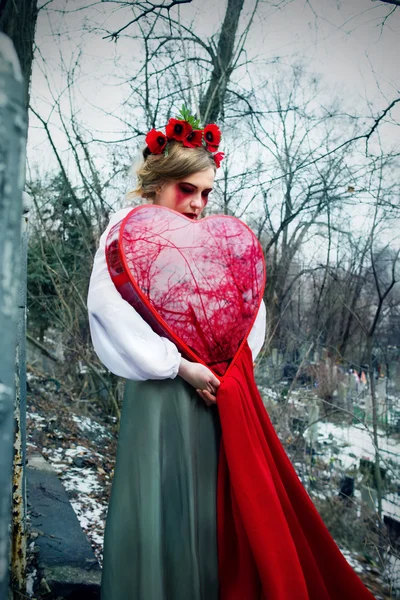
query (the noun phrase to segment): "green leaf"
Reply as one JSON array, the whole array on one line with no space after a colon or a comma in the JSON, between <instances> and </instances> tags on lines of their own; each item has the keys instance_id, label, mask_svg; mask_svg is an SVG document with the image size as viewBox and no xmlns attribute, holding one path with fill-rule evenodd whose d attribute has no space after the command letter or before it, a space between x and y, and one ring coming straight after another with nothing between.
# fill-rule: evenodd
<instances>
[{"instance_id":1,"label":"green leaf","mask_svg":"<svg viewBox=\"0 0 400 600\"><path fill-rule=\"evenodd\" d=\"M186 105L182 105L182 107L180 111L177 116L178 118L186 121L191 125L193 129L197 130L202 128L201 125L200 119L196 118L193 114L192 116L190 112L185 106Z\"/></svg>"}]
</instances>

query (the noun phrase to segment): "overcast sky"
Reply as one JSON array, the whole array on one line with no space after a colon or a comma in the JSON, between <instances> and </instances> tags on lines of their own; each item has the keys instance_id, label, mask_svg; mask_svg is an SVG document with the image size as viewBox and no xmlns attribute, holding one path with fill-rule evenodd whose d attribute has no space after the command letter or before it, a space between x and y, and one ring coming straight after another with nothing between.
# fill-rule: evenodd
<instances>
[{"instance_id":1,"label":"overcast sky","mask_svg":"<svg viewBox=\"0 0 400 600\"><path fill-rule=\"evenodd\" d=\"M328 94L336 94L352 113L378 115L395 98L399 96L400 10L377 0L261 0L246 45L248 59L268 61L278 57L283 65L301 60L308 70L322 75ZM82 55L76 77L78 81L75 109L79 112L79 119L92 131L98 130L98 137L118 139L120 126L118 121L106 117L94 107L121 114L120 105L126 97L127 89L117 77L129 75L132 60L142 49L129 35L137 33L136 25L127 30L117 43L104 38L104 28L113 31L128 21L130 16L125 10L113 11L115 3L95 3L91 0L53 0L45 11L40 11L36 36L37 50L32 82L32 103L46 119L53 109L53 101L48 90L48 81L55 95L66 88L65 70L61 69L60 55L67 68L80 48ZM223 0L194 0L191 4L182 5L180 9L181 20L201 37L219 31L226 5ZM43 131L33 116L29 136L28 155L31 166L39 161L42 169L47 170L56 165ZM243 29L254 6L254 0L245 0L241 23ZM66 142L54 126L53 133L60 148L66 148ZM390 140L398 141L398 126L393 126L389 131ZM400 103L391 112L390 116L400 123ZM67 93L63 96L67 111ZM46 66L44 74L42 57ZM133 147L132 156L138 151Z\"/></svg>"},{"instance_id":2,"label":"overcast sky","mask_svg":"<svg viewBox=\"0 0 400 600\"><path fill-rule=\"evenodd\" d=\"M296 0L272 14L271 19L259 25L264 35L254 41L268 53L275 53L279 56L286 54L288 58L294 55L304 56L311 70L316 70L325 76L329 81L337 83L345 93L352 92L363 95L367 89L371 99L376 99L376 84L372 67L387 91L392 85L399 89L399 71L395 56L399 54L400 46L400 9L396 10L387 21L385 27L381 26L383 20L393 8L381 2L368 0L309 0Z\"/></svg>"},{"instance_id":3,"label":"overcast sky","mask_svg":"<svg viewBox=\"0 0 400 600\"><path fill-rule=\"evenodd\" d=\"M377 0L293 0L282 3L265 0L260 3L247 45L249 57L262 59L278 57L289 64L302 58L309 71L321 74L324 79L345 102L364 108L368 101L371 112L377 113L398 96L400 87L398 60L400 53L400 8L387 18L386 24L381 24L394 8ZM90 102L96 103L105 108L114 108L123 98L124 88L113 86L119 68L129 71L130 57L141 50L130 39L122 38L116 43L103 39L103 33L87 34L84 28L98 25L112 30L127 20L127 12L121 11L111 16L110 3L103 3L86 10L75 10L94 3L87 0L54 0L49 6L50 11L40 11L36 38L38 49L48 63L47 73L55 89L62 89L65 83L53 34L61 33L59 42L66 65L79 44L84 52L79 73L81 78L80 87L88 109L88 124L91 119ZM200 36L218 31L225 8L224 0L193 0L191 5L182 5L180 12L182 22L194 25L196 32ZM44 76L36 66L33 75L32 94L34 102L48 101L47 111L52 109ZM37 131L31 131L30 150L34 150L43 138ZM243 25L254 5L254 0L245 0L242 21ZM400 122L400 105L391 112ZM112 129L114 125L103 120L101 124L104 129ZM72 12L63 16L55 9L65 9ZM133 27L125 33L134 32Z\"/></svg>"}]
</instances>

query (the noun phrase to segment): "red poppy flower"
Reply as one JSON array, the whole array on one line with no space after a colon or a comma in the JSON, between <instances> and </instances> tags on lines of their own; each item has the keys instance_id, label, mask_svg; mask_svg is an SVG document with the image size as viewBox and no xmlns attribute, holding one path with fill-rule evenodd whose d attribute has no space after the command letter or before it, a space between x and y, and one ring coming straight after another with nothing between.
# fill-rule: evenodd
<instances>
[{"instance_id":1,"label":"red poppy flower","mask_svg":"<svg viewBox=\"0 0 400 600\"><path fill-rule=\"evenodd\" d=\"M221 138L221 132L219 128L216 124L208 124L204 129L204 138L207 145L207 149L211 152L217 151Z\"/></svg>"},{"instance_id":2,"label":"red poppy flower","mask_svg":"<svg viewBox=\"0 0 400 600\"><path fill-rule=\"evenodd\" d=\"M201 130L192 130L185 139L182 140L183 145L190 148L199 147L202 145L203 131Z\"/></svg>"},{"instance_id":3,"label":"red poppy flower","mask_svg":"<svg viewBox=\"0 0 400 600\"><path fill-rule=\"evenodd\" d=\"M164 150L167 142L167 138L162 132L158 131L153 128L146 136L145 141L149 149L152 154L161 154Z\"/></svg>"},{"instance_id":4,"label":"red poppy flower","mask_svg":"<svg viewBox=\"0 0 400 600\"><path fill-rule=\"evenodd\" d=\"M219 168L223 159L225 155L223 152L219 152L213 156L213 158L215 162L217 168Z\"/></svg>"},{"instance_id":5,"label":"red poppy flower","mask_svg":"<svg viewBox=\"0 0 400 600\"><path fill-rule=\"evenodd\" d=\"M187 121L174 119L175 118L170 118L168 123L166 127L166 134L168 138L177 140L178 141L183 141L192 131L192 127Z\"/></svg>"}]
</instances>

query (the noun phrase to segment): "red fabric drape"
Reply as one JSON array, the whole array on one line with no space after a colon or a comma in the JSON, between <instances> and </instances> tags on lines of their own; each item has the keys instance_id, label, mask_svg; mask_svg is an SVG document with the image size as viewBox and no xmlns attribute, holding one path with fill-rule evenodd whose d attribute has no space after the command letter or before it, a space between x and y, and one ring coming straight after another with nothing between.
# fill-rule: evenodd
<instances>
[{"instance_id":1,"label":"red fabric drape","mask_svg":"<svg viewBox=\"0 0 400 600\"><path fill-rule=\"evenodd\" d=\"M254 380L251 351L246 343L235 362L221 382L217 396L222 432L218 479L218 539L220 594L221 600L371 600L373 596L366 588L343 556L327 529L297 475L277 435L265 409Z\"/></svg>"}]
</instances>

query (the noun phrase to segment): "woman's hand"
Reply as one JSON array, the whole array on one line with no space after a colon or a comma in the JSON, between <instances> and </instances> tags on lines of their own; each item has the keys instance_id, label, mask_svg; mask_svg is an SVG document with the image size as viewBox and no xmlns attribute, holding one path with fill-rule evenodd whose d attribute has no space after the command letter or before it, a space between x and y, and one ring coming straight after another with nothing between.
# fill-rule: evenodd
<instances>
[{"instance_id":1,"label":"woman's hand","mask_svg":"<svg viewBox=\"0 0 400 600\"><path fill-rule=\"evenodd\" d=\"M199 363L194 363L182 358L181 361L178 373L183 379L193 386L208 406L212 404L216 403L216 391L220 384L220 382L210 370L205 366Z\"/></svg>"}]
</instances>

